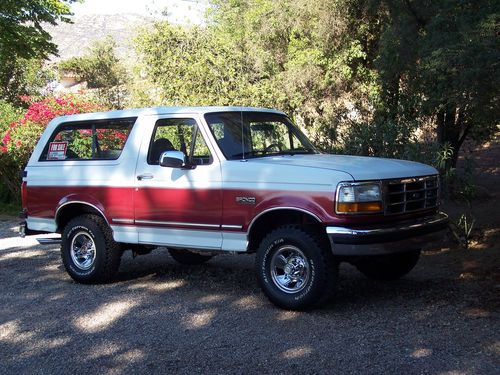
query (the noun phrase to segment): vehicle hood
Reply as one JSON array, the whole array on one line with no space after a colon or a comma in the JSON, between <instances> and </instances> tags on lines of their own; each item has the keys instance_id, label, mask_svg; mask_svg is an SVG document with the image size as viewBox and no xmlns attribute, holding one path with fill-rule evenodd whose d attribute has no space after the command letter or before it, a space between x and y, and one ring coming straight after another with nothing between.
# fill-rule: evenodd
<instances>
[{"instance_id":1,"label":"vehicle hood","mask_svg":"<svg viewBox=\"0 0 500 375\"><path fill-rule=\"evenodd\" d=\"M437 170L430 166L421 163L403 160L372 157L341 155L319 154L309 155L311 154L303 155L289 155L251 159L248 162L256 163L280 165L307 167L319 169L340 171L350 174L354 180L358 181L384 179L392 179L423 176L437 174Z\"/></svg>"}]
</instances>

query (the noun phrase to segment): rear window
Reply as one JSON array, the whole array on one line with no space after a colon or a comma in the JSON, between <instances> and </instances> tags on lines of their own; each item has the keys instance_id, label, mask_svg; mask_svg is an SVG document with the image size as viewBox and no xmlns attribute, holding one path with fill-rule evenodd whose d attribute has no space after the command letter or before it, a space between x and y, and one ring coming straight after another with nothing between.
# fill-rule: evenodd
<instances>
[{"instance_id":1,"label":"rear window","mask_svg":"<svg viewBox=\"0 0 500 375\"><path fill-rule=\"evenodd\" d=\"M120 119L102 120L64 123L59 126L52 135L41 156L39 161L84 160L113 160L118 159L125 145L136 118L126 118Z\"/></svg>"}]
</instances>

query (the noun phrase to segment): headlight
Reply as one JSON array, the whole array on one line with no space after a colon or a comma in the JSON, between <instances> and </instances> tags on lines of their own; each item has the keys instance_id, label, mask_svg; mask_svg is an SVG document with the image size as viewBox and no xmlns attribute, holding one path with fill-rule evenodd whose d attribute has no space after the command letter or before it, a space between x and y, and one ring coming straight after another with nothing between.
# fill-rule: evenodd
<instances>
[{"instance_id":1,"label":"headlight","mask_svg":"<svg viewBox=\"0 0 500 375\"><path fill-rule=\"evenodd\" d=\"M342 183L337 186L336 203L336 213L340 214L363 213L374 213L383 211L382 197L380 185L379 183Z\"/></svg>"}]
</instances>

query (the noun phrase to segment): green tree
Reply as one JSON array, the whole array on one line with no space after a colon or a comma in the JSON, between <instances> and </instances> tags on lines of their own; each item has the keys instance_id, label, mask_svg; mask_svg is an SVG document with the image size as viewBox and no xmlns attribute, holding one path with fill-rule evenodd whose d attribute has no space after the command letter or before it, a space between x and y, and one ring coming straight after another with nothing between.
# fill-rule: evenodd
<instances>
[{"instance_id":1,"label":"green tree","mask_svg":"<svg viewBox=\"0 0 500 375\"><path fill-rule=\"evenodd\" d=\"M6 62L0 66L0 98L9 102L17 106L25 106L22 96L26 96L39 95L40 89L46 86L46 84L57 77L55 73L51 68L46 66L44 60L35 58L28 59L22 58L17 58Z\"/></svg>"},{"instance_id":2,"label":"green tree","mask_svg":"<svg viewBox=\"0 0 500 375\"><path fill-rule=\"evenodd\" d=\"M43 23L56 24L60 22L70 22L69 16L71 15L69 4L76 0L1 0L0 5L0 99L5 99L14 103L19 104L17 97L21 95L29 94L30 86L37 82L37 78L32 73L31 67L35 65L41 66L41 61L46 59L49 55L57 54L57 47L51 40L51 36L43 28Z\"/></svg>"},{"instance_id":3,"label":"green tree","mask_svg":"<svg viewBox=\"0 0 500 375\"><path fill-rule=\"evenodd\" d=\"M429 129L433 130L435 140L451 146L454 152L447 168L455 165L461 145L468 138L484 141L495 131L499 119L498 91L500 86L498 70L499 53L498 38L499 3L491 0L444 0L439 2L428 0L213 0L207 25L193 28L177 27L162 23L140 33L136 42L143 64L137 71L142 74L145 90L135 90L143 104L246 104L279 108L291 114L297 122L305 127L317 145L326 150L336 150L382 156L423 158L428 161L428 149L419 134Z\"/></svg>"},{"instance_id":4,"label":"green tree","mask_svg":"<svg viewBox=\"0 0 500 375\"><path fill-rule=\"evenodd\" d=\"M318 144L326 149L332 149L340 140L341 129L353 121L370 118L369 103L378 96L372 55L375 42L373 36L379 26L364 26L366 11L360 6L361 0L250 0L218 0L213 3L207 26L189 28L157 23L153 29L144 29L135 42L143 63L138 70L151 84L141 84L148 89L134 92L142 105L152 101L156 104L234 104L276 107L292 114L298 122L308 128Z\"/></svg>"},{"instance_id":5,"label":"green tree","mask_svg":"<svg viewBox=\"0 0 500 375\"><path fill-rule=\"evenodd\" d=\"M137 51L141 57L142 63L140 67L142 75L160 89L142 93L150 96L150 100L156 104L169 105L211 105L250 104L250 76L249 67L244 65L244 57L241 52L234 49L230 40L225 40L211 31L197 26L189 28L171 25L166 22L157 22L152 29L144 29L136 39Z\"/></svg>"},{"instance_id":6,"label":"green tree","mask_svg":"<svg viewBox=\"0 0 500 375\"><path fill-rule=\"evenodd\" d=\"M397 122L406 122L416 118L421 125L430 121L435 127L437 139L441 144L448 144L454 149L448 168L456 165L460 148L468 137L481 142L489 138L496 130L499 122L500 108L499 104L500 76L498 69L500 58L498 35L500 14L500 5L497 1L481 0L406 1L384 0L379 2L378 11L386 16L388 20L381 35L379 56L376 62L383 94L383 107L379 114Z\"/></svg>"},{"instance_id":7,"label":"green tree","mask_svg":"<svg viewBox=\"0 0 500 375\"><path fill-rule=\"evenodd\" d=\"M127 94L124 86L127 80L127 73L124 65L120 62L115 53L116 43L112 37L108 36L102 40L94 42L89 49L88 53L83 56L70 58L70 59L60 62L58 67L61 75L70 72L77 75L80 81L86 81L88 89L96 89L98 98L108 107L113 108L122 108L124 104L124 98Z\"/></svg>"}]
</instances>

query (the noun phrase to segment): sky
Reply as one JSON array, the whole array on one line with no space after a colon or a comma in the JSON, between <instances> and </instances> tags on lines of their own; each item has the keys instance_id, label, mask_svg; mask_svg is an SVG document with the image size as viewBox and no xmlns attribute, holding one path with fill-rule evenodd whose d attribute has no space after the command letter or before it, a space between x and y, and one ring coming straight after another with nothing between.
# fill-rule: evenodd
<instances>
[{"instance_id":1,"label":"sky","mask_svg":"<svg viewBox=\"0 0 500 375\"><path fill-rule=\"evenodd\" d=\"M166 9L170 21L178 23L189 23L198 24L203 22L203 15L207 5L207 0L84 0L84 3L73 3L72 10L75 16L94 14L120 14L127 13L131 14L150 15L157 17L163 17L162 14Z\"/></svg>"}]
</instances>

